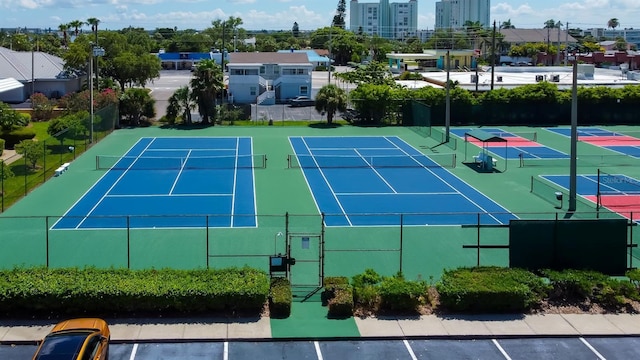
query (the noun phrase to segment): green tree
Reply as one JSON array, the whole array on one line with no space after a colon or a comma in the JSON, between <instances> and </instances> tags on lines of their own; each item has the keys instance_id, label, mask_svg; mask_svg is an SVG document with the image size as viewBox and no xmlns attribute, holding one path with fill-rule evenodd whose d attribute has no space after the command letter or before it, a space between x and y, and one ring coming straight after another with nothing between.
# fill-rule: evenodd
<instances>
[{"instance_id":1,"label":"green tree","mask_svg":"<svg viewBox=\"0 0 640 360\"><path fill-rule=\"evenodd\" d=\"M615 40L614 49L620 51L626 51L627 49L627 42L621 37L617 37Z\"/></svg>"},{"instance_id":2,"label":"green tree","mask_svg":"<svg viewBox=\"0 0 640 360\"><path fill-rule=\"evenodd\" d=\"M335 114L339 111L341 112L346 110L347 102L347 95L345 91L332 83L321 88L318 92L315 99L315 109L321 112L325 112L327 116L327 123L332 125Z\"/></svg>"},{"instance_id":3,"label":"green tree","mask_svg":"<svg viewBox=\"0 0 640 360\"><path fill-rule=\"evenodd\" d=\"M90 118L90 114L86 111L81 111L73 114L69 114L52 119L48 124L47 133L51 136L56 138L62 142L66 138L74 138L78 135L86 134L87 128L84 123L84 121Z\"/></svg>"},{"instance_id":4,"label":"green tree","mask_svg":"<svg viewBox=\"0 0 640 360\"><path fill-rule=\"evenodd\" d=\"M30 99L32 104L33 110L33 121L45 121L50 119L53 115L54 103L43 94L41 93L36 93L31 95Z\"/></svg>"},{"instance_id":5,"label":"green tree","mask_svg":"<svg viewBox=\"0 0 640 360\"><path fill-rule=\"evenodd\" d=\"M155 102L147 89L135 88L128 88L123 94L120 99L120 116L124 118L126 122L133 126L139 126L142 121L146 121L156 116L154 108Z\"/></svg>"},{"instance_id":6,"label":"green tree","mask_svg":"<svg viewBox=\"0 0 640 360\"><path fill-rule=\"evenodd\" d=\"M76 38L79 34L80 27L82 27L85 23L82 21L78 20L74 20L68 23L69 28L75 29L74 30L74 34Z\"/></svg>"},{"instance_id":7,"label":"green tree","mask_svg":"<svg viewBox=\"0 0 640 360\"><path fill-rule=\"evenodd\" d=\"M7 104L3 102L0 102L0 130L5 131L10 131L15 127L22 126L26 126L28 123L28 120L25 124L23 119L18 112L13 109Z\"/></svg>"},{"instance_id":8,"label":"green tree","mask_svg":"<svg viewBox=\"0 0 640 360\"><path fill-rule=\"evenodd\" d=\"M191 90L188 86L184 86L177 89L171 96L168 101L167 116L177 116L182 113L182 120L184 124L188 125L192 124L191 111L195 108L196 104L192 100Z\"/></svg>"},{"instance_id":9,"label":"green tree","mask_svg":"<svg viewBox=\"0 0 640 360\"><path fill-rule=\"evenodd\" d=\"M293 37L298 38L300 35L299 26L297 22L294 22L292 29L292 33Z\"/></svg>"},{"instance_id":10,"label":"green tree","mask_svg":"<svg viewBox=\"0 0 640 360\"><path fill-rule=\"evenodd\" d=\"M1 180L5 180L15 176L9 165L4 162L5 161L0 160L0 166L2 167L0 170L0 171L2 174ZM2 195L1 191L0 193L0 197Z\"/></svg>"},{"instance_id":11,"label":"green tree","mask_svg":"<svg viewBox=\"0 0 640 360\"><path fill-rule=\"evenodd\" d=\"M608 28L614 29L620 25L619 20L616 18L612 18L608 20L607 25Z\"/></svg>"},{"instance_id":12,"label":"green tree","mask_svg":"<svg viewBox=\"0 0 640 360\"><path fill-rule=\"evenodd\" d=\"M68 46L68 34L67 32L69 28L69 25L67 24L60 24L58 27L58 29L61 33L62 31L62 45L66 47Z\"/></svg>"},{"instance_id":13,"label":"green tree","mask_svg":"<svg viewBox=\"0 0 640 360\"><path fill-rule=\"evenodd\" d=\"M215 123L216 109L216 98L223 93L224 85L222 68L213 60L206 59L199 62L194 72L194 75L190 82L192 98L197 104L199 113L202 119L203 124Z\"/></svg>"},{"instance_id":14,"label":"green tree","mask_svg":"<svg viewBox=\"0 0 640 360\"><path fill-rule=\"evenodd\" d=\"M509 19L506 21L501 23L500 25L500 29L515 29L515 26L512 24L510 19Z\"/></svg>"},{"instance_id":15,"label":"green tree","mask_svg":"<svg viewBox=\"0 0 640 360\"><path fill-rule=\"evenodd\" d=\"M14 147L17 153L23 156L32 169L36 169L38 160L43 159L45 155L45 151L44 146L37 141L31 140L23 140Z\"/></svg>"},{"instance_id":16,"label":"green tree","mask_svg":"<svg viewBox=\"0 0 640 360\"><path fill-rule=\"evenodd\" d=\"M346 5L346 1L344 0L339 0L337 6L336 13L333 18L332 21L332 25L333 27L337 27L343 29L345 29L345 19Z\"/></svg>"},{"instance_id":17,"label":"green tree","mask_svg":"<svg viewBox=\"0 0 640 360\"><path fill-rule=\"evenodd\" d=\"M371 84L380 85L395 86L395 82L391 73L385 64L378 62L372 62L364 66L359 67L352 71L339 73L334 74L336 77L348 82L355 84Z\"/></svg>"}]
</instances>

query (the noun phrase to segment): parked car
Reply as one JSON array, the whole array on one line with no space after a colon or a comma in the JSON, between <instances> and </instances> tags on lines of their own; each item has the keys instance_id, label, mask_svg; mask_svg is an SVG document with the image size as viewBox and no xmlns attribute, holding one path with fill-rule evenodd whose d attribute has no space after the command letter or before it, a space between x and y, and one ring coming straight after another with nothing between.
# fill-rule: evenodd
<instances>
[{"instance_id":1,"label":"parked car","mask_svg":"<svg viewBox=\"0 0 640 360\"><path fill-rule=\"evenodd\" d=\"M342 118L350 123L358 121L360 117L360 112L354 109L346 109L341 115Z\"/></svg>"},{"instance_id":2,"label":"parked car","mask_svg":"<svg viewBox=\"0 0 640 360\"><path fill-rule=\"evenodd\" d=\"M75 360L83 359L100 360L107 360L109 351L110 331L108 325L104 320L96 318L79 318L63 321L57 324L45 338L40 343L32 360L64 359Z\"/></svg>"},{"instance_id":3,"label":"parked car","mask_svg":"<svg viewBox=\"0 0 640 360\"><path fill-rule=\"evenodd\" d=\"M315 101L312 99L306 96L299 96L294 98L289 101L290 106L295 107L315 106Z\"/></svg>"}]
</instances>

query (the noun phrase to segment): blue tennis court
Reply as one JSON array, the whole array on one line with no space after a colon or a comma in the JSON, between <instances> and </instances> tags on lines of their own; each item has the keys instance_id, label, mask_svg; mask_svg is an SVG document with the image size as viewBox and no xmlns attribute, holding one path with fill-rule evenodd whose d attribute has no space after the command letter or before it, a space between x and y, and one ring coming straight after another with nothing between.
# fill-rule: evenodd
<instances>
[{"instance_id":1,"label":"blue tennis court","mask_svg":"<svg viewBox=\"0 0 640 360\"><path fill-rule=\"evenodd\" d=\"M511 132L498 128L482 128L482 130L507 140L506 148L504 143L492 143L490 142L485 144L488 150L494 155L504 159L515 159L519 158L530 159L568 159L570 155L541 144L536 141L537 137L534 132L521 133ZM451 133L463 139L465 139L465 133L475 129L469 128L458 128L451 129ZM468 139L469 142L473 143L479 147L482 147L482 143L474 139Z\"/></svg>"},{"instance_id":2,"label":"blue tennis court","mask_svg":"<svg viewBox=\"0 0 640 360\"><path fill-rule=\"evenodd\" d=\"M168 228L213 227L253 227L257 226L254 184L254 168L263 164L255 164L257 157L253 155L252 139L248 137L159 137L155 138L142 138L121 157L98 156L96 168L107 168L106 173L54 224L53 229Z\"/></svg>"},{"instance_id":3,"label":"blue tennis court","mask_svg":"<svg viewBox=\"0 0 640 360\"><path fill-rule=\"evenodd\" d=\"M399 214L403 214L403 225L453 225L476 224L480 213L480 222L484 224L505 224L516 217L507 210L441 166L434 160L395 136L357 137L289 137L290 142L295 154L295 161L302 170L320 212L324 213L326 226L358 226L399 225Z\"/></svg>"}]
</instances>

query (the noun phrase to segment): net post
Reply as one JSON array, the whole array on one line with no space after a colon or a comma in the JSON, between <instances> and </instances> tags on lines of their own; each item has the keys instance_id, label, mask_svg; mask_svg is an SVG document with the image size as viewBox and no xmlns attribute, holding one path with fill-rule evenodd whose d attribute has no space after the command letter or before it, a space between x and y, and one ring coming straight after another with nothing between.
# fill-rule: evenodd
<instances>
[{"instance_id":1,"label":"net post","mask_svg":"<svg viewBox=\"0 0 640 360\"><path fill-rule=\"evenodd\" d=\"M287 168L289 168L290 170L291 166L291 154L288 154L287 157Z\"/></svg>"},{"instance_id":2,"label":"net post","mask_svg":"<svg viewBox=\"0 0 640 360\"><path fill-rule=\"evenodd\" d=\"M519 153L518 155L519 159L519 164L521 168L524 167L524 160L523 153Z\"/></svg>"},{"instance_id":3,"label":"net post","mask_svg":"<svg viewBox=\"0 0 640 360\"><path fill-rule=\"evenodd\" d=\"M596 200L596 211L598 211L601 206L601 187L600 189L601 179L600 177L601 173L599 167L597 170L597 181Z\"/></svg>"}]
</instances>

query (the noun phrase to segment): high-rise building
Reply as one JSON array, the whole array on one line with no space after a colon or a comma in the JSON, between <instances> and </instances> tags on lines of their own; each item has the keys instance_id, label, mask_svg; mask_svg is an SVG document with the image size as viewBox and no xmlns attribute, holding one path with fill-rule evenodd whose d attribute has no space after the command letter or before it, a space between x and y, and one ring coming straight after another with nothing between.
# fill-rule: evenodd
<instances>
[{"instance_id":1,"label":"high-rise building","mask_svg":"<svg viewBox=\"0 0 640 360\"><path fill-rule=\"evenodd\" d=\"M415 36L417 29L417 19L418 9L417 0L410 0L404 3L389 3L389 0L381 0L377 3L359 3L358 0L351 0L350 5L350 30L356 32L360 31L370 35L377 35L384 38L393 38L400 39Z\"/></svg>"},{"instance_id":2,"label":"high-rise building","mask_svg":"<svg viewBox=\"0 0 640 360\"><path fill-rule=\"evenodd\" d=\"M435 29L446 28L456 29L463 28L466 21L478 22L484 27L490 27L490 0L444 0L436 2L436 22Z\"/></svg>"}]
</instances>

